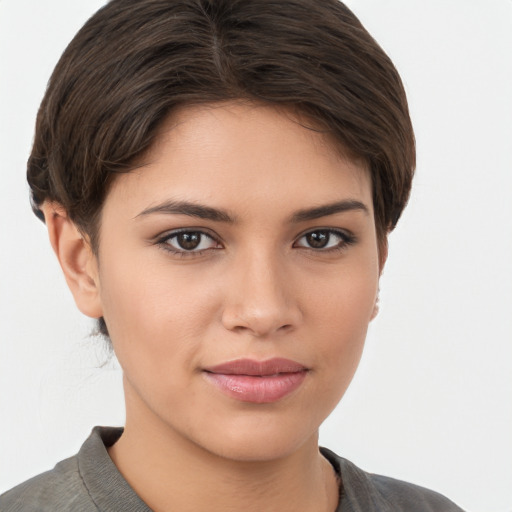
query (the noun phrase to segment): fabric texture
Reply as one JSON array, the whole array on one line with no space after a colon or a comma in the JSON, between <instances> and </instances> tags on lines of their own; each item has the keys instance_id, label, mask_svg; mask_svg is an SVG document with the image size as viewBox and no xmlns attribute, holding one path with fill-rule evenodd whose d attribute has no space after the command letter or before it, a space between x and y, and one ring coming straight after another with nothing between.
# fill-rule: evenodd
<instances>
[{"instance_id":1,"label":"fabric texture","mask_svg":"<svg viewBox=\"0 0 512 512\"><path fill-rule=\"evenodd\" d=\"M134 512L151 512L150 508L142 501L122 476L108 455L107 448L115 443L123 433L123 428L95 427L77 455L60 462L52 470L37 476L21 484L0 496L0 512L107 512L111 511ZM340 501L336 512L462 512L460 508L440 494L412 484L386 477L367 473L329 450L321 447L321 452L332 464L340 479Z\"/></svg>"}]
</instances>

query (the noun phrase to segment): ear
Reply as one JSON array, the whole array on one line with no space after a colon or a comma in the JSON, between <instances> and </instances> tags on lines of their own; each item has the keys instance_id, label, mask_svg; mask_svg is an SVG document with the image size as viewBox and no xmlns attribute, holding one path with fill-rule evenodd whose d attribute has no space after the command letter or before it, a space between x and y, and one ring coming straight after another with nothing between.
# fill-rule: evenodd
<instances>
[{"instance_id":1,"label":"ear","mask_svg":"<svg viewBox=\"0 0 512 512\"><path fill-rule=\"evenodd\" d=\"M384 269L384 268L388 255L388 245L387 236L378 244L379 256L378 254L379 260L379 279L382 274ZM380 288L378 288L373 310L370 321L374 319L378 315L379 309L379 296Z\"/></svg>"},{"instance_id":2,"label":"ear","mask_svg":"<svg viewBox=\"0 0 512 512\"><path fill-rule=\"evenodd\" d=\"M378 289L373 309L370 319L370 321L374 320L378 314L379 312L379 291Z\"/></svg>"},{"instance_id":3,"label":"ear","mask_svg":"<svg viewBox=\"0 0 512 512\"><path fill-rule=\"evenodd\" d=\"M52 202L45 202L42 206L50 241L62 269L69 288L80 311L89 317L98 318L102 316L97 259L93 252L89 242L84 237L75 225L69 218L66 211L60 204Z\"/></svg>"},{"instance_id":4,"label":"ear","mask_svg":"<svg viewBox=\"0 0 512 512\"><path fill-rule=\"evenodd\" d=\"M384 268L386 262L388 257L388 240L387 235L384 235L382 240L378 242L378 247L379 269L379 277L382 275Z\"/></svg>"}]
</instances>

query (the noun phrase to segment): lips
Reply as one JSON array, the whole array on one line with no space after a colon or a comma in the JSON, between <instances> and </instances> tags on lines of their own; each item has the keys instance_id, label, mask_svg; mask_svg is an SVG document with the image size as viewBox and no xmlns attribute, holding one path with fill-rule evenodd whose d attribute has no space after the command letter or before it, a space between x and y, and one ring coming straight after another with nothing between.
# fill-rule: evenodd
<instances>
[{"instance_id":1,"label":"lips","mask_svg":"<svg viewBox=\"0 0 512 512\"><path fill-rule=\"evenodd\" d=\"M303 382L309 369L295 361L279 358L275 358L264 361L259 361L248 359L239 359L203 369L203 374L208 382L212 384L219 390L228 396L237 400L259 404L276 402L295 391Z\"/></svg>"}]
</instances>

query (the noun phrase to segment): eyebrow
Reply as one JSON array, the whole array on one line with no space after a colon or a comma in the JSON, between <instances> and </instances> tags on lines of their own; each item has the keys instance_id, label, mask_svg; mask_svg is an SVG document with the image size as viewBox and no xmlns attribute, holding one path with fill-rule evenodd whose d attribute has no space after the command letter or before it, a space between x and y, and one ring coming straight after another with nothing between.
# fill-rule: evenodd
<instances>
[{"instance_id":1,"label":"eyebrow","mask_svg":"<svg viewBox=\"0 0 512 512\"><path fill-rule=\"evenodd\" d=\"M165 214L180 214L202 219L233 224L237 219L224 210L186 201L180 201L170 200L157 205L145 209L134 218L136 218L156 213ZM332 215L349 211L361 211L368 215L369 211L368 207L360 201L349 199L315 207L299 210L292 214L290 221L292 223L297 223L316 219Z\"/></svg>"},{"instance_id":2,"label":"eyebrow","mask_svg":"<svg viewBox=\"0 0 512 512\"><path fill-rule=\"evenodd\" d=\"M291 218L292 223L295 223L313 220L327 216L350 211L361 211L367 215L369 214L369 210L367 206L358 200L348 199L328 204L301 210L294 213Z\"/></svg>"},{"instance_id":3,"label":"eyebrow","mask_svg":"<svg viewBox=\"0 0 512 512\"><path fill-rule=\"evenodd\" d=\"M234 223L236 219L226 211L211 207L185 201L178 201L170 200L158 205L147 208L137 215L136 218L138 217L156 213L171 214L178 214L225 223Z\"/></svg>"}]
</instances>

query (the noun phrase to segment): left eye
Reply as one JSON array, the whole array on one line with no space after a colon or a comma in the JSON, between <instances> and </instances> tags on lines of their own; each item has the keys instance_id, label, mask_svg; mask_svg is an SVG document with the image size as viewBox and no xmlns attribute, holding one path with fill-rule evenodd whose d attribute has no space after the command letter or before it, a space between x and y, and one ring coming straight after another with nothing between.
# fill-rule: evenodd
<instances>
[{"instance_id":1,"label":"left eye","mask_svg":"<svg viewBox=\"0 0 512 512\"><path fill-rule=\"evenodd\" d=\"M351 238L342 232L331 230L323 229L321 230L317 230L307 233L298 239L296 246L309 248L310 249L325 250L339 248L351 243Z\"/></svg>"},{"instance_id":2,"label":"left eye","mask_svg":"<svg viewBox=\"0 0 512 512\"><path fill-rule=\"evenodd\" d=\"M218 247L218 243L210 236L203 232L197 231L182 231L177 233L172 234L164 239L162 242L171 247L168 249L178 252L197 252Z\"/></svg>"}]
</instances>

